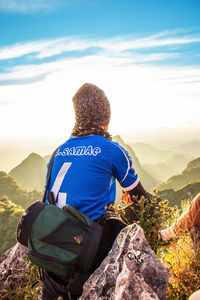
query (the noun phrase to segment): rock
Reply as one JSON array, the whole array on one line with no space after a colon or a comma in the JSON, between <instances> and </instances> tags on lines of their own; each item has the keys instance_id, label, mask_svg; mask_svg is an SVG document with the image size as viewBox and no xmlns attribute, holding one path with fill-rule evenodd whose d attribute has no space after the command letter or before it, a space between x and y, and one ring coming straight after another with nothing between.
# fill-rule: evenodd
<instances>
[{"instance_id":1,"label":"rock","mask_svg":"<svg viewBox=\"0 0 200 300\"><path fill-rule=\"evenodd\" d=\"M25 284L24 280L26 272L26 269L28 272L28 267L30 263L23 258L26 254L26 248L21 245L21 244L17 243L16 245L5 252L0 258L0 291L7 290L13 290L17 287L22 286Z\"/></svg>"},{"instance_id":2,"label":"rock","mask_svg":"<svg viewBox=\"0 0 200 300\"><path fill-rule=\"evenodd\" d=\"M144 235L143 231L137 224L133 224L126 227L122 230L115 241L111 250L98 269L90 277L84 285L83 293L79 300L149 300L166 299L165 295L168 284L168 276L166 270L150 247ZM26 285L26 275L30 270L30 263L24 258L27 249L18 243L14 247L8 250L0 259L0 297L7 290L14 290L18 287L22 287Z\"/></svg>"},{"instance_id":3,"label":"rock","mask_svg":"<svg viewBox=\"0 0 200 300\"><path fill-rule=\"evenodd\" d=\"M84 285L83 289L83 293L79 300L149 300L158 299L162 300L166 299L166 292L168 284L168 276L167 271L161 263L155 253L151 249L145 237L142 229L137 224L133 224L126 227L122 230L115 241L111 250L98 269L90 277Z\"/></svg>"}]
</instances>

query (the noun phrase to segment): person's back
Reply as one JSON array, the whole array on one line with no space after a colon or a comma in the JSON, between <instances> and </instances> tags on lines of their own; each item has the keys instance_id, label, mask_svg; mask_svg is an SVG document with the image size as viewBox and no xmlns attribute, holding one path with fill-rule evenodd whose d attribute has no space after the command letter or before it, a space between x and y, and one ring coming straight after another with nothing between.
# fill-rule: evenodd
<instances>
[{"instance_id":1,"label":"person's back","mask_svg":"<svg viewBox=\"0 0 200 300\"><path fill-rule=\"evenodd\" d=\"M115 201L115 193L116 189L115 182L115 177L122 184L124 188L133 184L137 185L138 177L134 170L131 171L131 161L127 154L118 144L111 141L104 137L97 135L88 135L90 136L72 137L68 141L61 146L57 152L52 169L52 174L50 179L49 190L53 192L58 206L62 208L67 203L80 210L93 220L97 219L105 212L105 206ZM129 174L131 172L131 177Z\"/></svg>"}]
</instances>

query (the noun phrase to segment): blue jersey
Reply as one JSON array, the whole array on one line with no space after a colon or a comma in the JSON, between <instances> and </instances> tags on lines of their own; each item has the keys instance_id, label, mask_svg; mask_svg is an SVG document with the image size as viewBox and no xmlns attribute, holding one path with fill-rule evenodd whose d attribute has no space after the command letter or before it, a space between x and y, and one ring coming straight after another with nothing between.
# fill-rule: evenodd
<instances>
[{"instance_id":1,"label":"blue jersey","mask_svg":"<svg viewBox=\"0 0 200 300\"><path fill-rule=\"evenodd\" d=\"M90 218L94 220L98 219L104 212L107 205L115 201L116 191L116 186L115 179L117 179L121 186L128 191L132 189L138 184L139 180L138 176L133 168L131 159L127 152L117 143L111 141L99 135L88 135L90 136L72 137L58 148L53 164L47 194L51 191L53 192L55 197L57 206L61 208L66 204L69 204L86 214Z\"/></svg>"}]
</instances>

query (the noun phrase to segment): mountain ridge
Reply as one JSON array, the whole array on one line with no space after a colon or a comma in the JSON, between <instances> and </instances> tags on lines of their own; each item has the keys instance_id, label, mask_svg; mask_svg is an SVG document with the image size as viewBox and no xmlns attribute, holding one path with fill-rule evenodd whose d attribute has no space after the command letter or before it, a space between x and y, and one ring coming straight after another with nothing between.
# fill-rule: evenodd
<instances>
[{"instance_id":1,"label":"mountain ridge","mask_svg":"<svg viewBox=\"0 0 200 300\"><path fill-rule=\"evenodd\" d=\"M160 191L171 188L175 190L179 189L180 188L186 184L190 182L196 181L200 180L200 157L198 158L193 160L188 163L186 167L182 172L182 173L175 175L171 177L165 182L158 185L157 188Z\"/></svg>"},{"instance_id":2,"label":"mountain ridge","mask_svg":"<svg viewBox=\"0 0 200 300\"><path fill-rule=\"evenodd\" d=\"M133 164L133 168L135 169L139 176L142 183L147 190L149 190L153 188L159 181L157 180L152 176L144 169L140 163L140 162L134 151L130 145L125 143L119 135L117 135L113 137L113 141L114 141L120 144L129 154L132 160Z\"/></svg>"},{"instance_id":3,"label":"mountain ridge","mask_svg":"<svg viewBox=\"0 0 200 300\"><path fill-rule=\"evenodd\" d=\"M51 155L47 155L43 157L36 153L31 153L17 166L10 171L9 174L16 179L16 180L22 188L27 188L30 190L38 189L36 190L43 190L45 185L45 181L47 168L47 163ZM150 190L152 188L160 182L154 178L143 168L133 150L129 145L125 144L121 137L118 135L113 137L113 141L117 142L128 151L133 161L133 165L140 177L142 182L146 189Z\"/></svg>"},{"instance_id":4,"label":"mountain ridge","mask_svg":"<svg viewBox=\"0 0 200 300\"><path fill-rule=\"evenodd\" d=\"M191 201L200 191L200 181L195 181L197 182L192 182L185 185L181 187L181 188L177 190L171 189L167 189L159 191L158 190L153 191L163 200L166 200L166 198L169 202L169 206L172 206L177 205L180 209L181 207L181 203L184 199L185 200Z\"/></svg>"},{"instance_id":5,"label":"mountain ridge","mask_svg":"<svg viewBox=\"0 0 200 300\"><path fill-rule=\"evenodd\" d=\"M30 191L26 189L20 187L20 186L16 180L16 179L11 176L5 172L1 171L0 172L0 197L4 197L5 196L9 198L14 204L24 207L22 208L27 208L29 205L38 200L42 200L43 194L43 192L41 191L36 190Z\"/></svg>"},{"instance_id":6,"label":"mountain ridge","mask_svg":"<svg viewBox=\"0 0 200 300\"><path fill-rule=\"evenodd\" d=\"M45 185L45 179L47 167L46 166L46 160L38 154L36 153L31 153L21 163L10 171L9 174L10 175L16 179L19 184L22 188L29 188L27 189L32 190L36 189L39 190L43 190Z\"/></svg>"}]
</instances>

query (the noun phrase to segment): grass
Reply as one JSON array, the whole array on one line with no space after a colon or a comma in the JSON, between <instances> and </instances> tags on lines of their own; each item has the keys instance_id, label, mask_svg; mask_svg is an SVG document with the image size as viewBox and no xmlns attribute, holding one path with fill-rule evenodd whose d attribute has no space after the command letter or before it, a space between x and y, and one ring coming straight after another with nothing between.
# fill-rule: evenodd
<instances>
[{"instance_id":1,"label":"grass","mask_svg":"<svg viewBox=\"0 0 200 300\"><path fill-rule=\"evenodd\" d=\"M162 262L169 271L169 284L168 288L167 299L187 299L194 292L200 288L200 261L199 256L196 251L193 247L193 243L188 233L180 238L176 243L171 245L169 248L163 249L160 251L160 255Z\"/></svg>"}]
</instances>

